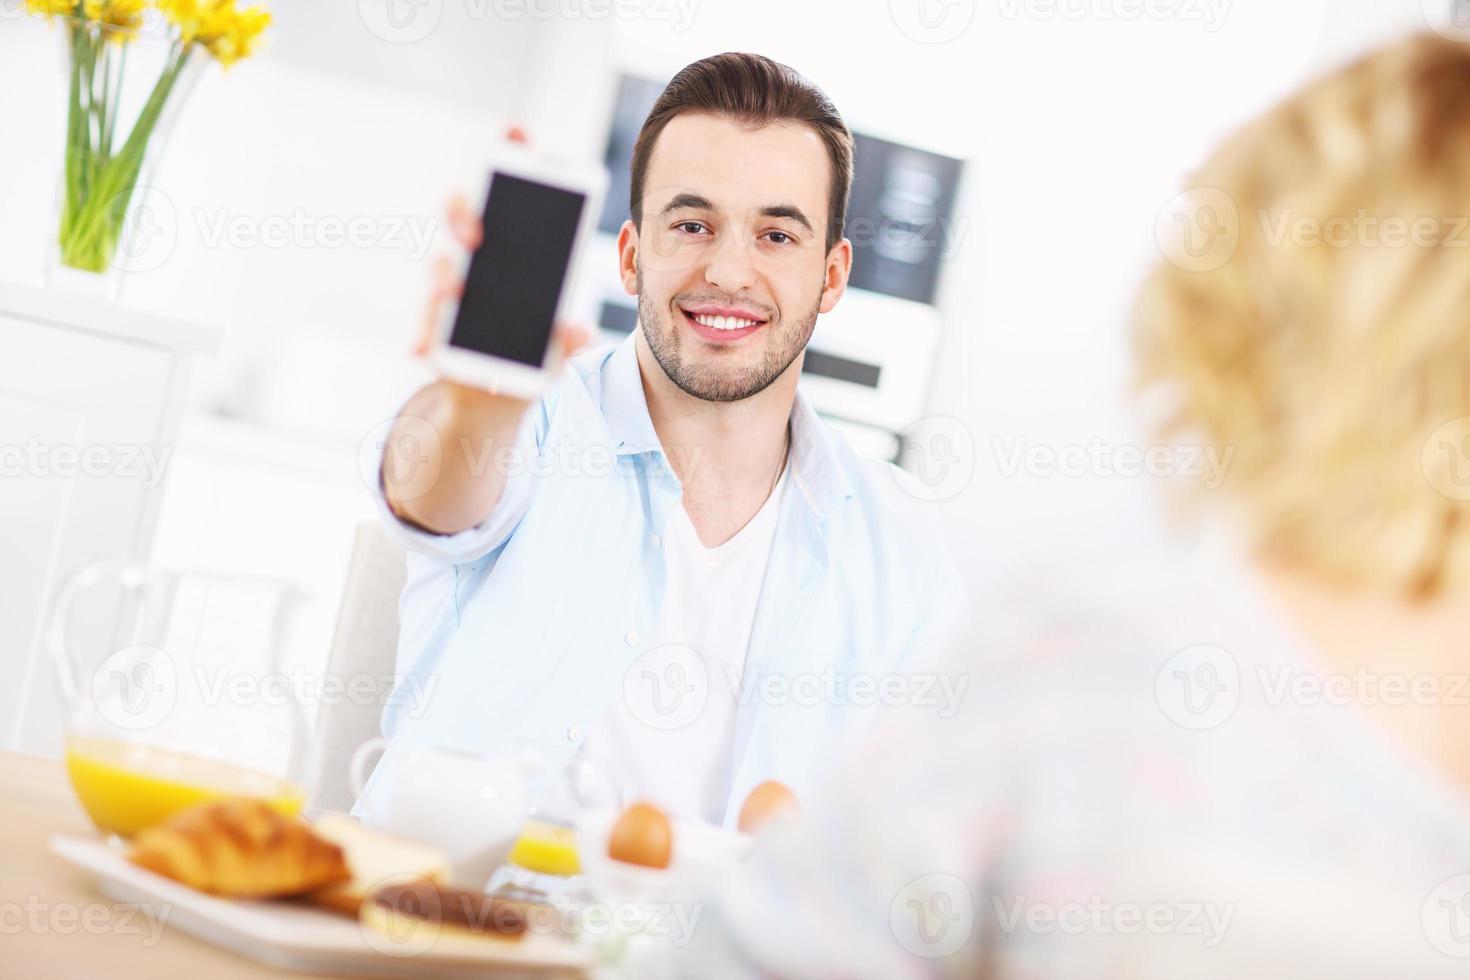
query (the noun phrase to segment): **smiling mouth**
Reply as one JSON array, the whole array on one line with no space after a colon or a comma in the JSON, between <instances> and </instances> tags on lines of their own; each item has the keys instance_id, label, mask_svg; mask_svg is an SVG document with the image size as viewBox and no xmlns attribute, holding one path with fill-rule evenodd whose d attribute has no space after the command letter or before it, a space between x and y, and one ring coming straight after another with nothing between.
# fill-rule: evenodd
<instances>
[{"instance_id":1,"label":"smiling mouth","mask_svg":"<svg viewBox=\"0 0 1470 980\"><path fill-rule=\"evenodd\" d=\"M724 308L679 307L679 311L693 332L707 340L718 343L728 343L754 334L768 323L766 319L755 316L750 311Z\"/></svg>"}]
</instances>

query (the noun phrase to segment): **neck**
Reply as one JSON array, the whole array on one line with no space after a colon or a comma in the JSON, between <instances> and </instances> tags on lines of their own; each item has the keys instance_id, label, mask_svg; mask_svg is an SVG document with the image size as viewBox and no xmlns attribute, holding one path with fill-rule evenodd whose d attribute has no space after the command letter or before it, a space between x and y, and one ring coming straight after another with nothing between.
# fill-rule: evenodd
<instances>
[{"instance_id":1,"label":"neck","mask_svg":"<svg viewBox=\"0 0 1470 980\"><path fill-rule=\"evenodd\" d=\"M1281 611L1311 646L1324 677L1347 678L1351 706L1376 723L1380 731L1438 771L1465 794L1470 794L1470 721L1463 708L1464 685L1459 682L1470 670L1470 656L1464 641L1470 634L1470 599L1462 594L1421 601L1338 588L1296 570L1262 563L1260 571Z\"/></svg>"},{"instance_id":2,"label":"neck","mask_svg":"<svg viewBox=\"0 0 1470 980\"><path fill-rule=\"evenodd\" d=\"M685 507L706 546L727 540L750 520L768 498L786 453L788 428L802 361L801 356L763 392L734 402L713 402L693 397L673 383L658 364L640 331L635 343L642 382L652 424L674 472L683 485Z\"/></svg>"}]
</instances>

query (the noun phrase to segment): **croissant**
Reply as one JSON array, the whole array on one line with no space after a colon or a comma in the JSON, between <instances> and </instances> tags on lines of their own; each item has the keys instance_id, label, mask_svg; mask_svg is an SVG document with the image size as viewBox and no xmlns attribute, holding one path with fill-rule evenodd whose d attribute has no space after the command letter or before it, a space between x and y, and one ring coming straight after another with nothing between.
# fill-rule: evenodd
<instances>
[{"instance_id":1,"label":"croissant","mask_svg":"<svg viewBox=\"0 0 1470 980\"><path fill-rule=\"evenodd\" d=\"M341 847L320 838L302 820L285 816L262 801L240 798L230 798L191 807L138 835L128 857L132 863L202 891L226 897L265 898L294 895L348 880L351 876Z\"/></svg>"}]
</instances>

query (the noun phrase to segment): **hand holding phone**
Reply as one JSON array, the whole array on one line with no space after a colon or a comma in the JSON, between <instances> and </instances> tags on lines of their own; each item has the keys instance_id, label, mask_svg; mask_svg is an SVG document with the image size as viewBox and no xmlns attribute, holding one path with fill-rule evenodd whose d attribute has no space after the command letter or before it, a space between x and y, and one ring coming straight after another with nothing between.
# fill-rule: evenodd
<instances>
[{"instance_id":1,"label":"hand holding phone","mask_svg":"<svg viewBox=\"0 0 1470 980\"><path fill-rule=\"evenodd\" d=\"M435 364L446 377L458 383L525 400L536 397L551 385L563 357L562 345L556 343L556 326L563 319L581 246L592 227L606 179L602 169L557 166L525 156L505 156L490 173L478 226L462 213L451 215L451 227L470 253L454 304L441 290L429 327L435 332L430 347ZM441 280L455 278L440 271Z\"/></svg>"},{"instance_id":2,"label":"hand holding phone","mask_svg":"<svg viewBox=\"0 0 1470 980\"><path fill-rule=\"evenodd\" d=\"M483 210L476 214L462 198L451 202L448 213L450 230L469 260L442 259L435 268L435 282L415 346L416 353L432 356L446 377L418 392L403 409L384 449L383 484L390 509L400 518L429 531L451 534L477 525L490 515L504 491L504 475L468 468L463 453L445 452L446 446L504 445L513 442L528 405L551 381L559 363L586 340L586 332L567 326L561 316L576 253L591 223L604 176L597 170L589 179L555 178L561 183L543 184L539 174L517 174L497 187L492 175ZM391 479L393 473L431 472L437 475L428 485ZM416 437L427 423L439 437L427 442Z\"/></svg>"}]
</instances>

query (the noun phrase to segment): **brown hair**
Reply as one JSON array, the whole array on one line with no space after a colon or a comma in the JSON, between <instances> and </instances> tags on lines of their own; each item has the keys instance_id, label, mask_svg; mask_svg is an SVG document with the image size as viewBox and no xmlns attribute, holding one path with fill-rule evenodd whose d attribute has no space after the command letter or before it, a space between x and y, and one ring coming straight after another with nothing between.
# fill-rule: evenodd
<instances>
[{"instance_id":1,"label":"brown hair","mask_svg":"<svg viewBox=\"0 0 1470 980\"><path fill-rule=\"evenodd\" d=\"M797 71L763 56L746 53L725 53L698 60L682 69L664 89L641 128L632 154L630 208L632 219L640 231L645 178L656 140L670 120L683 113L707 113L725 116L755 128L782 121L794 121L813 127L827 148L831 169L826 246L829 250L841 239L849 200L853 169L853 137L829 97Z\"/></svg>"}]
</instances>

